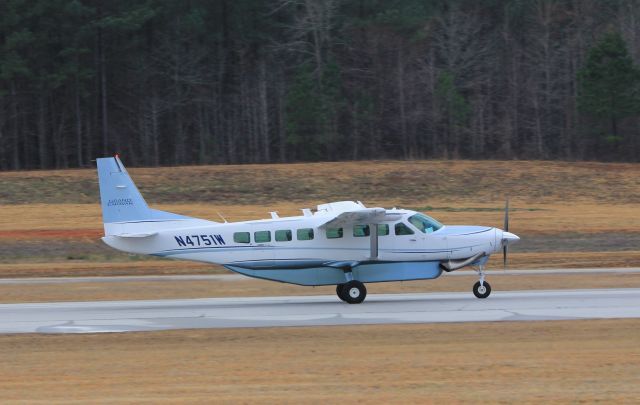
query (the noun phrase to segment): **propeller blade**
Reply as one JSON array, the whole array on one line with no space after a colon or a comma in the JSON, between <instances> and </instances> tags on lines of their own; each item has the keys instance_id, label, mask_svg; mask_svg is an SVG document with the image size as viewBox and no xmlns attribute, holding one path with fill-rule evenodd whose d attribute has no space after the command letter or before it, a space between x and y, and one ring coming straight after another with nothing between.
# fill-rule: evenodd
<instances>
[{"instance_id":1,"label":"propeller blade","mask_svg":"<svg viewBox=\"0 0 640 405\"><path fill-rule=\"evenodd\" d=\"M507 232L509 231L509 199L507 196L506 200L504 218L504 231ZM503 263L504 269L506 269L507 263L507 261L508 245L503 241Z\"/></svg>"},{"instance_id":2,"label":"propeller blade","mask_svg":"<svg viewBox=\"0 0 640 405\"><path fill-rule=\"evenodd\" d=\"M504 219L504 231L509 231L509 201L508 196L506 200Z\"/></svg>"}]
</instances>

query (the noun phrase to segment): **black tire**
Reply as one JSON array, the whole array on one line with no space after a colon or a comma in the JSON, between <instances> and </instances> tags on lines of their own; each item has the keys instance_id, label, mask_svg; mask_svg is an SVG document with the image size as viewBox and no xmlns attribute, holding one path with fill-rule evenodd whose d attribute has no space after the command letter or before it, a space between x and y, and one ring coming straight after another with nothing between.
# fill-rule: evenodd
<instances>
[{"instance_id":1,"label":"black tire","mask_svg":"<svg viewBox=\"0 0 640 405\"><path fill-rule=\"evenodd\" d=\"M491 291L491 287L489 283L485 281L484 280L483 285L482 287L479 281L474 284L473 288L473 292L476 297L482 299L486 298L490 295Z\"/></svg>"},{"instance_id":2,"label":"black tire","mask_svg":"<svg viewBox=\"0 0 640 405\"><path fill-rule=\"evenodd\" d=\"M365 286L363 283L356 280L353 280L343 285L342 289L342 293L344 297L345 302L352 304L358 304L363 302L366 297L367 291Z\"/></svg>"},{"instance_id":3,"label":"black tire","mask_svg":"<svg viewBox=\"0 0 640 405\"><path fill-rule=\"evenodd\" d=\"M336 293L337 295L340 299L341 300L346 302L346 298L345 298L343 289L345 284L339 284L337 285L336 286Z\"/></svg>"}]
</instances>

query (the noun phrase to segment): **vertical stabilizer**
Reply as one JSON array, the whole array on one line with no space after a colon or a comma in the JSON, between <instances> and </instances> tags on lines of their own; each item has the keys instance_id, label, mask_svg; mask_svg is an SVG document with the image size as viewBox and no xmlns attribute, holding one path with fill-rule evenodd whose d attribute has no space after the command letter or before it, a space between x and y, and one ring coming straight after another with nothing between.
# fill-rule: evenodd
<instances>
[{"instance_id":1,"label":"vertical stabilizer","mask_svg":"<svg viewBox=\"0 0 640 405\"><path fill-rule=\"evenodd\" d=\"M167 212L150 209L129 175L118 156L106 158L97 158L97 164L103 220L104 224L115 223L149 221L183 220L192 218Z\"/></svg>"}]
</instances>

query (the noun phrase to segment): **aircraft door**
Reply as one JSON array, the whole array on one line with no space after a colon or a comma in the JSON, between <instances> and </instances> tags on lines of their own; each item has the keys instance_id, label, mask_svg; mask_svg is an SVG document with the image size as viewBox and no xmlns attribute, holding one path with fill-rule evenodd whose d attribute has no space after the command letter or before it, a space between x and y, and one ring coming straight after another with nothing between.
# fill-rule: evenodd
<instances>
[{"instance_id":1,"label":"aircraft door","mask_svg":"<svg viewBox=\"0 0 640 405\"><path fill-rule=\"evenodd\" d=\"M403 221L400 221L392 225L394 236L394 251L397 256L395 260L405 260L409 261L416 260L424 260L425 256L424 247L425 239L424 235L416 231Z\"/></svg>"}]
</instances>

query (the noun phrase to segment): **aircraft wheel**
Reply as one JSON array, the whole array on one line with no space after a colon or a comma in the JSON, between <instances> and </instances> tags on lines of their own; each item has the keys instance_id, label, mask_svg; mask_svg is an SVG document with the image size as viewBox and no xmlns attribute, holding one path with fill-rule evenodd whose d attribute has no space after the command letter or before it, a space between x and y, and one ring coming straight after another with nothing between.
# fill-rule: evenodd
<instances>
[{"instance_id":1,"label":"aircraft wheel","mask_svg":"<svg viewBox=\"0 0 640 405\"><path fill-rule=\"evenodd\" d=\"M473 288L473 292L476 297L482 299L486 298L490 295L491 291L491 287L489 283L485 281L482 285L479 281L474 284Z\"/></svg>"},{"instance_id":2,"label":"aircraft wheel","mask_svg":"<svg viewBox=\"0 0 640 405\"><path fill-rule=\"evenodd\" d=\"M365 285L361 282L354 280L343 285L342 291L345 301L350 304L358 304L363 302L366 296L367 292Z\"/></svg>"},{"instance_id":3,"label":"aircraft wheel","mask_svg":"<svg viewBox=\"0 0 640 405\"><path fill-rule=\"evenodd\" d=\"M344 291L344 285L346 284L339 284L337 285L336 286L336 293L337 295L341 300L346 302L346 298L343 289Z\"/></svg>"}]
</instances>

